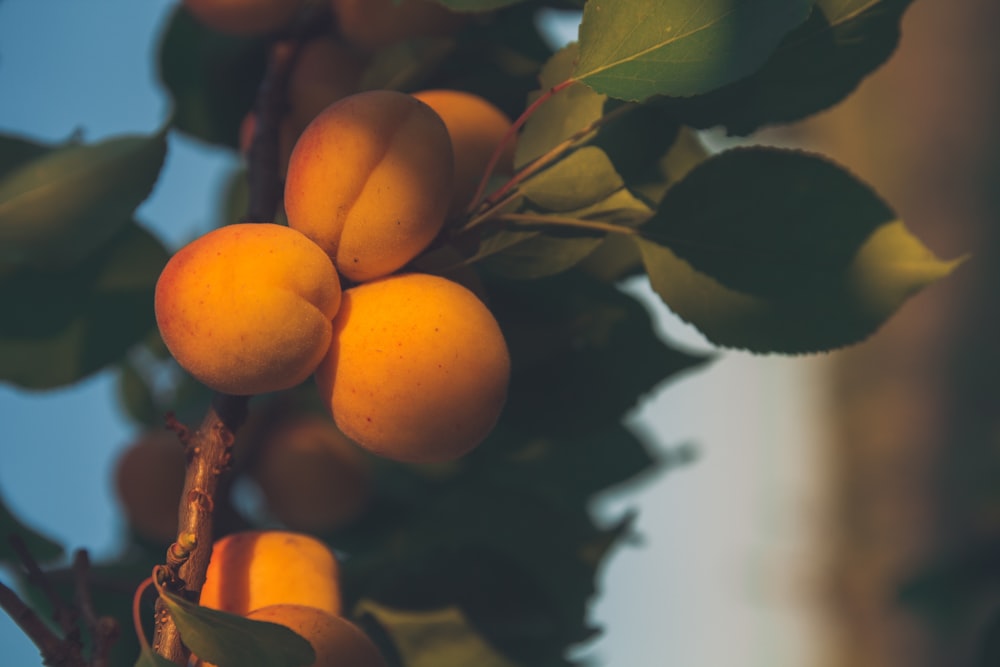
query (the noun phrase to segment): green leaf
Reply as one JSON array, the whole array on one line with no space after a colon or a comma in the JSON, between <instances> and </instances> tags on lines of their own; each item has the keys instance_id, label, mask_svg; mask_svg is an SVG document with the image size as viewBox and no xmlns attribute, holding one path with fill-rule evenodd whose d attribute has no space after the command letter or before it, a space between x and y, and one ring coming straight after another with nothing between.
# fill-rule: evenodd
<instances>
[{"instance_id":1,"label":"green leaf","mask_svg":"<svg viewBox=\"0 0 1000 667\"><path fill-rule=\"evenodd\" d=\"M688 96L710 91L751 74L765 62L785 35L807 18L814 0L758 0L752 3L727 0L614 0L590 0L585 6L580 31L580 56L573 75L574 80L584 82L598 92L620 99L641 101L655 95Z\"/></svg>"},{"instance_id":2,"label":"green leaf","mask_svg":"<svg viewBox=\"0 0 1000 667\"><path fill-rule=\"evenodd\" d=\"M160 271L167 261L168 253L156 239L137 225L129 224L109 243L78 266L61 272L24 269L0 279L0 307L7 316L0 321L0 378L25 388L44 389L65 385L78 380L121 358L127 349L154 328L153 294Z\"/></svg>"},{"instance_id":3,"label":"green leaf","mask_svg":"<svg viewBox=\"0 0 1000 667\"><path fill-rule=\"evenodd\" d=\"M290 629L275 623L255 621L242 617L197 605L164 590L159 596L167 606L185 645L202 659L221 667L304 667L313 663L316 659L315 653L308 641Z\"/></svg>"},{"instance_id":4,"label":"green leaf","mask_svg":"<svg viewBox=\"0 0 1000 667\"><path fill-rule=\"evenodd\" d=\"M518 139L515 154L515 167L520 168L603 116L606 96L596 93L583 84L574 84L561 91L545 102L529 117ZM553 55L543 67L539 76L540 90L529 95L529 103L535 101L545 91L569 78L574 62L578 55L577 44L570 44Z\"/></svg>"},{"instance_id":5,"label":"green leaf","mask_svg":"<svg viewBox=\"0 0 1000 667\"><path fill-rule=\"evenodd\" d=\"M603 150L595 146L586 146L571 153L548 168L524 181L518 188L525 197L540 208L556 212L563 212L581 208L600 202L625 186L624 182Z\"/></svg>"},{"instance_id":6,"label":"green leaf","mask_svg":"<svg viewBox=\"0 0 1000 667\"><path fill-rule=\"evenodd\" d=\"M177 667L174 663L158 654L154 653L151 649L143 648L139 658L135 663L135 667Z\"/></svg>"},{"instance_id":7,"label":"green leaf","mask_svg":"<svg viewBox=\"0 0 1000 667\"><path fill-rule=\"evenodd\" d=\"M556 274L566 270L583 260L601 244L603 236L582 236L571 232L565 236L557 231L546 233L535 231L504 231L491 238L492 243L504 243L503 251L497 251L484 260L481 265L486 271L495 275L518 280L531 280Z\"/></svg>"},{"instance_id":8,"label":"green leaf","mask_svg":"<svg viewBox=\"0 0 1000 667\"><path fill-rule=\"evenodd\" d=\"M27 527L14 516L0 497L0 563L21 563L20 559L11 547L9 540L10 535L18 535L24 542L28 550L37 561L43 562L55 559L63 555L64 551L62 547L48 538Z\"/></svg>"},{"instance_id":9,"label":"green leaf","mask_svg":"<svg viewBox=\"0 0 1000 667\"><path fill-rule=\"evenodd\" d=\"M172 126L202 141L237 148L240 123L252 107L266 65L266 45L263 40L223 34L213 31L197 20L179 3L168 24L159 48L159 75L173 100Z\"/></svg>"},{"instance_id":10,"label":"green leaf","mask_svg":"<svg viewBox=\"0 0 1000 667\"><path fill-rule=\"evenodd\" d=\"M668 108L686 123L701 128L724 125L729 134L745 135L764 125L795 121L832 106L853 91L863 78L887 60L897 45L902 15L913 0L818 0L808 20L802 25L788 34L765 65L751 76L720 89L697 97L666 101Z\"/></svg>"},{"instance_id":11,"label":"green leaf","mask_svg":"<svg viewBox=\"0 0 1000 667\"><path fill-rule=\"evenodd\" d=\"M118 393L125 411L132 419L141 424L151 426L162 419L163 412L158 407L153 392L146 380L133 363L126 359L120 365L118 377Z\"/></svg>"},{"instance_id":12,"label":"green leaf","mask_svg":"<svg viewBox=\"0 0 1000 667\"><path fill-rule=\"evenodd\" d=\"M444 39L420 38L404 41L379 50L364 70L360 84L361 90L390 90L409 91L417 89L455 50L455 40Z\"/></svg>"},{"instance_id":13,"label":"green leaf","mask_svg":"<svg viewBox=\"0 0 1000 667\"><path fill-rule=\"evenodd\" d=\"M672 309L717 344L760 352L814 352L851 344L866 338L912 294L947 274L959 263L938 261L903 225L872 191L829 161L803 153L760 148L732 150L705 162L668 193L655 217L634 236L654 289Z\"/></svg>"},{"instance_id":14,"label":"green leaf","mask_svg":"<svg viewBox=\"0 0 1000 667\"><path fill-rule=\"evenodd\" d=\"M77 264L128 224L135 209L150 193L158 177L166 152L165 134L161 133L150 137L121 137L90 145L72 145L54 149L11 170L0 181L0 263L59 269Z\"/></svg>"},{"instance_id":15,"label":"green leaf","mask_svg":"<svg viewBox=\"0 0 1000 667\"><path fill-rule=\"evenodd\" d=\"M391 637L406 667L440 667L444 665L474 665L478 667L517 667L517 663L512 662L494 649L471 625L461 610L455 607L414 611L392 609L369 600L363 600L356 609L355 614L371 614Z\"/></svg>"}]
</instances>

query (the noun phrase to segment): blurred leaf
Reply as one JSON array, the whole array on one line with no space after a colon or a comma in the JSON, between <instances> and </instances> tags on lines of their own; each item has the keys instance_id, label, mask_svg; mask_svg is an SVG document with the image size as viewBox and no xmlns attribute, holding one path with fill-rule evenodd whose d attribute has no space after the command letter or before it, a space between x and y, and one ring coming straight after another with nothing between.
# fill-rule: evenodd
<instances>
[{"instance_id":1,"label":"blurred leaf","mask_svg":"<svg viewBox=\"0 0 1000 667\"><path fill-rule=\"evenodd\" d=\"M627 179L630 189L654 205L658 205L671 187L685 178L690 171L710 157L710 154L694 131L683 126L678 132L676 139L670 147L644 175Z\"/></svg>"},{"instance_id":2,"label":"blurred leaf","mask_svg":"<svg viewBox=\"0 0 1000 667\"><path fill-rule=\"evenodd\" d=\"M604 238L600 245L577 265L582 272L606 283L612 283L639 273L643 270L642 258L633 240L628 236L612 234Z\"/></svg>"},{"instance_id":3,"label":"blurred leaf","mask_svg":"<svg viewBox=\"0 0 1000 667\"><path fill-rule=\"evenodd\" d=\"M53 149L49 146L43 145L18 136L0 134L0 179L4 178L11 171L34 159L38 158Z\"/></svg>"},{"instance_id":4,"label":"blurred leaf","mask_svg":"<svg viewBox=\"0 0 1000 667\"><path fill-rule=\"evenodd\" d=\"M126 359L119 365L118 382L118 393L126 413L135 421L144 425L153 425L162 420L162 413L158 408L152 390L134 364Z\"/></svg>"},{"instance_id":5,"label":"blurred leaf","mask_svg":"<svg viewBox=\"0 0 1000 667\"><path fill-rule=\"evenodd\" d=\"M161 133L150 137L121 137L90 145L72 145L56 148L9 171L0 182L0 262L21 266L61 269L77 264L128 224L134 210L150 193L157 179L166 154L165 135Z\"/></svg>"},{"instance_id":6,"label":"blurred leaf","mask_svg":"<svg viewBox=\"0 0 1000 667\"><path fill-rule=\"evenodd\" d=\"M129 347L139 341L154 327L153 296L156 280L169 255L160 243L138 225L130 224L105 246L78 266L61 272L42 272L26 269L0 279L0 307L7 316L0 322L0 378L25 388L46 389L75 382L121 358Z\"/></svg>"},{"instance_id":7,"label":"blurred leaf","mask_svg":"<svg viewBox=\"0 0 1000 667\"><path fill-rule=\"evenodd\" d=\"M983 631L983 638L982 645L979 651L979 656L976 663L977 667L994 667L1000 663L1000 608L994 608L992 611Z\"/></svg>"},{"instance_id":8,"label":"blurred leaf","mask_svg":"<svg viewBox=\"0 0 1000 667\"><path fill-rule=\"evenodd\" d=\"M24 542L28 550L37 561L43 562L55 559L63 555L64 551L60 545L24 525L11 512L0 498L0 563L21 563L20 559L14 551L10 544L9 539L10 535L18 535Z\"/></svg>"},{"instance_id":9,"label":"blurred leaf","mask_svg":"<svg viewBox=\"0 0 1000 667\"><path fill-rule=\"evenodd\" d=\"M245 115L251 110L266 63L266 43L262 40L224 34L213 31L195 18L179 3L169 21L159 48L159 74L173 101L172 126L198 139L234 148L238 147L238 129Z\"/></svg>"},{"instance_id":10,"label":"blurred leaf","mask_svg":"<svg viewBox=\"0 0 1000 667\"><path fill-rule=\"evenodd\" d=\"M249 190L248 175L246 167L241 167L232 173L226 186L223 196L222 214L221 225L236 224L244 221L248 212L249 198Z\"/></svg>"},{"instance_id":11,"label":"blurred leaf","mask_svg":"<svg viewBox=\"0 0 1000 667\"><path fill-rule=\"evenodd\" d=\"M732 150L705 162L667 193L657 214L634 238L641 252L653 287L671 308L717 344L763 352L799 353L826 350L860 341L873 332L908 296L949 273L959 262L941 262L909 234L887 206L869 189L833 163L804 153L761 148Z\"/></svg>"},{"instance_id":12,"label":"blurred leaf","mask_svg":"<svg viewBox=\"0 0 1000 667\"><path fill-rule=\"evenodd\" d=\"M603 113L606 96L598 94L582 84L574 84L558 93L539 107L527 121L518 139L515 155L515 166L519 168L538 157L601 117ZM534 101L545 91L568 78L578 53L577 44L570 44L554 54L544 66L539 75L540 90L529 95L529 103Z\"/></svg>"},{"instance_id":13,"label":"blurred leaf","mask_svg":"<svg viewBox=\"0 0 1000 667\"><path fill-rule=\"evenodd\" d=\"M448 607L436 610L404 611L392 609L364 599L354 612L360 614L370 614L388 631L407 667L440 667L444 665L474 665L478 667L518 667L514 663L495 651L470 625L461 610L455 607Z\"/></svg>"},{"instance_id":14,"label":"blurred leaf","mask_svg":"<svg viewBox=\"0 0 1000 667\"><path fill-rule=\"evenodd\" d=\"M304 667L313 663L316 659L315 652L307 640L285 626L273 623L256 621L197 605L167 591L160 591L160 597L167 606L185 645L202 659L221 667Z\"/></svg>"},{"instance_id":15,"label":"blurred leaf","mask_svg":"<svg viewBox=\"0 0 1000 667\"><path fill-rule=\"evenodd\" d=\"M389 90L410 91L418 89L423 83L455 50L455 42L450 39L442 39L420 38L397 43L379 50L365 69L360 82L360 90Z\"/></svg>"},{"instance_id":16,"label":"blurred leaf","mask_svg":"<svg viewBox=\"0 0 1000 667\"><path fill-rule=\"evenodd\" d=\"M532 176L519 185L519 191L530 201L543 209L557 212L570 211L594 204L605 199L624 186L624 182L604 151L594 146L586 146L571 153L539 173Z\"/></svg>"},{"instance_id":17,"label":"blurred leaf","mask_svg":"<svg viewBox=\"0 0 1000 667\"><path fill-rule=\"evenodd\" d=\"M491 306L505 333L513 362L511 389L501 423L514 425L525 434L552 433L588 434L595 428L618 424L622 416L645 394L669 378L704 363L707 359L670 348L655 335L649 314L641 304L614 287L572 271L562 275L527 283L499 283L490 285Z\"/></svg>"},{"instance_id":18,"label":"blurred leaf","mask_svg":"<svg viewBox=\"0 0 1000 667\"><path fill-rule=\"evenodd\" d=\"M818 0L806 23L788 34L764 66L751 76L704 95L686 99L666 100L667 106L685 122L699 128L724 125L729 134L745 135L764 125L795 121L832 106L853 91L863 78L887 60L898 43L901 17L913 0Z\"/></svg>"},{"instance_id":19,"label":"blurred leaf","mask_svg":"<svg viewBox=\"0 0 1000 667\"><path fill-rule=\"evenodd\" d=\"M758 0L752 3L734 3L730 0L617 0L613 2L590 1L585 5L579 33L580 56L572 78L585 83L598 92L620 99L641 101L655 95L688 96L710 91L751 74L763 64L788 32L803 22L808 16L813 0Z\"/></svg>"},{"instance_id":20,"label":"blurred leaf","mask_svg":"<svg viewBox=\"0 0 1000 667\"><path fill-rule=\"evenodd\" d=\"M435 0L439 3L453 10L467 12L486 11L500 8L520 3L527 0Z\"/></svg>"}]
</instances>

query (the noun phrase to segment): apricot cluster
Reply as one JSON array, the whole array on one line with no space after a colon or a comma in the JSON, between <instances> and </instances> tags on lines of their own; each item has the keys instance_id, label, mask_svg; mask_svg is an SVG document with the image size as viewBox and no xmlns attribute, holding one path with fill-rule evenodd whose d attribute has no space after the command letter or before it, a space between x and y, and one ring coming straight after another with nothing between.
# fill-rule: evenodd
<instances>
[{"instance_id":1,"label":"apricot cluster","mask_svg":"<svg viewBox=\"0 0 1000 667\"><path fill-rule=\"evenodd\" d=\"M339 563L325 543L303 534L283 531L247 531L230 535L217 541L213 547L200 600L202 606L257 620L281 624L301 635L313 646L316 656L313 667L335 667L341 665L356 667L385 667L385 662L378 649L366 634L342 615Z\"/></svg>"},{"instance_id":2,"label":"apricot cluster","mask_svg":"<svg viewBox=\"0 0 1000 667\"><path fill-rule=\"evenodd\" d=\"M162 338L178 363L211 389L230 394L249 395L289 389L314 374L321 394L340 430L353 441L384 457L417 463L449 461L464 454L481 442L494 426L504 403L510 371L509 354L499 326L484 303L465 287L441 277L404 271L406 266L428 247L441 231L448 215L466 207L490 154L510 126L503 114L484 100L456 91L429 91L416 95L379 90L350 95L326 107L304 128L289 158L284 200L289 227L264 223L231 225L206 234L179 251L165 268L156 287L155 310ZM456 188L455 164L463 169Z\"/></svg>"}]
</instances>

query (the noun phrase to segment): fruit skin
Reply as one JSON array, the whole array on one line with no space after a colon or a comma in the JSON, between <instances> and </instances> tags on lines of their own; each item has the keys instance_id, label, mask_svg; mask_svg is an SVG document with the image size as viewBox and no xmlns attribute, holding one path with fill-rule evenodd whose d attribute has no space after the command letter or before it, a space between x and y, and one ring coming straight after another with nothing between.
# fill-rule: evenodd
<instances>
[{"instance_id":1,"label":"fruit skin","mask_svg":"<svg viewBox=\"0 0 1000 667\"><path fill-rule=\"evenodd\" d=\"M468 289L438 276L413 273L393 276L345 290L342 308L335 319L333 345L316 372L317 384L339 427L348 437L380 456L404 462L428 463L451 461L467 453L486 437L496 423L504 403L510 374L510 359L505 340L495 319L485 305Z\"/></svg>"},{"instance_id":2,"label":"fruit skin","mask_svg":"<svg viewBox=\"0 0 1000 667\"><path fill-rule=\"evenodd\" d=\"M354 94L326 108L305 129L292 152L286 177L285 208L290 225L312 239L328 253L341 274L356 282L368 281L396 271L419 254L437 235L443 224L453 189L453 158L448 132L442 120L427 105L404 93L380 90Z\"/></svg>"},{"instance_id":3,"label":"fruit skin","mask_svg":"<svg viewBox=\"0 0 1000 667\"><path fill-rule=\"evenodd\" d=\"M289 628L307 640L312 645L317 659L306 667L386 667L386 663L376 646L363 631L346 619L313 608L289 604L281 604L264 607L249 613L246 617L257 621L275 623ZM212 667L207 662L205 667Z\"/></svg>"},{"instance_id":4,"label":"fruit skin","mask_svg":"<svg viewBox=\"0 0 1000 667\"><path fill-rule=\"evenodd\" d=\"M341 593L339 579L339 566L332 552L323 542L304 534L286 531L264 530L234 533L215 542L199 604L203 606L239 615L245 615L256 609L276 604L293 604L316 608L335 615L341 613Z\"/></svg>"},{"instance_id":5,"label":"fruit skin","mask_svg":"<svg viewBox=\"0 0 1000 667\"><path fill-rule=\"evenodd\" d=\"M418 37L447 37L458 31L465 22L466 17L430 0L403 0L398 5L392 0L331 0L331 9L340 33L345 39L363 51L372 52L399 42Z\"/></svg>"},{"instance_id":6,"label":"fruit skin","mask_svg":"<svg viewBox=\"0 0 1000 667\"><path fill-rule=\"evenodd\" d=\"M247 35L262 34L285 27L292 19L302 4L301 0L183 0L183 5L201 22L209 27L222 32Z\"/></svg>"},{"instance_id":7,"label":"fruit skin","mask_svg":"<svg viewBox=\"0 0 1000 667\"><path fill-rule=\"evenodd\" d=\"M252 472L273 514L283 523L293 529L313 533L327 532L348 524L362 513L369 503L372 489L371 473L367 459L360 449L343 434L329 418L318 415L301 415L279 424L263 438Z\"/></svg>"},{"instance_id":8,"label":"fruit skin","mask_svg":"<svg viewBox=\"0 0 1000 667\"><path fill-rule=\"evenodd\" d=\"M455 185L449 216L458 215L469 205L493 153L513 123L503 111L484 98L462 91L442 89L413 92L413 96L427 104L441 117L448 129L453 148L455 167ZM500 174L509 174L513 172L513 165L515 144L511 140L504 149L493 173Z\"/></svg>"},{"instance_id":9,"label":"fruit skin","mask_svg":"<svg viewBox=\"0 0 1000 667\"><path fill-rule=\"evenodd\" d=\"M164 342L179 364L205 385L217 391L237 395L249 395L287 389L305 380L314 370L329 346L331 331L330 321L340 305L341 290L337 274L326 254L299 232L279 225L264 223L233 224L208 233L179 250L166 265L157 282L154 304L157 322Z\"/></svg>"},{"instance_id":10,"label":"fruit skin","mask_svg":"<svg viewBox=\"0 0 1000 667\"><path fill-rule=\"evenodd\" d=\"M115 470L115 486L118 498L129 523L138 534L156 543L169 544L177 538L178 510L185 481L185 463L184 448L175 433L164 430L145 432L126 448L118 458Z\"/></svg>"}]
</instances>

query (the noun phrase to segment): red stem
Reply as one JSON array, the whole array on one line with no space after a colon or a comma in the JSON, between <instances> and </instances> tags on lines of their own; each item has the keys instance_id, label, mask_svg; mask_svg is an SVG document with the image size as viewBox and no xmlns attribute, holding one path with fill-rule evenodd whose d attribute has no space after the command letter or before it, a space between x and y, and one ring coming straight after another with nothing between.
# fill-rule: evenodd
<instances>
[{"instance_id":1,"label":"red stem","mask_svg":"<svg viewBox=\"0 0 1000 667\"><path fill-rule=\"evenodd\" d=\"M484 171L483 175L466 213L470 214L478 208L478 203L483 195L489 180L504 151L516 135L519 130L537 110L543 104L556 94L576 82L572 79L568 79L554 86L539 96L535 101L530 104L508 129L495 149ZM492 197L502 196L512 185L508 183Z\"/></svg>"}]
</instances>

